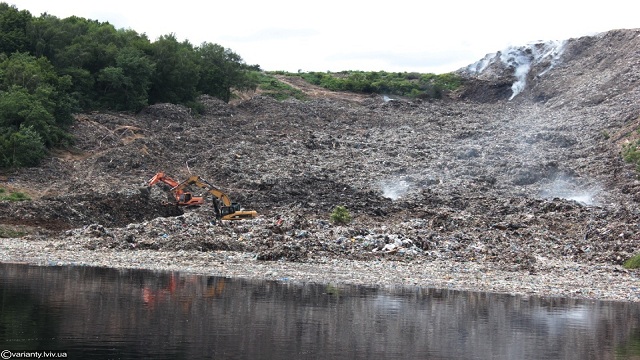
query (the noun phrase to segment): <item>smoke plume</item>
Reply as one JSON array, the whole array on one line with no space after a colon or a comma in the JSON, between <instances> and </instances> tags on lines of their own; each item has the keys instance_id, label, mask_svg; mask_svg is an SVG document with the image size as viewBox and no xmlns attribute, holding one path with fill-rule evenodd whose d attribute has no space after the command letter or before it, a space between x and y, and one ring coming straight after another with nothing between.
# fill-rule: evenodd
<instances>
[{"instance_id":1,"label":"smoke plume","mask_svg":"<svg viewBox=\"0 0 640 360\"><path fill-rule=\"evenodd\" d=\"M410 187L410 184L404 180L388 180L386 181L382 181L380 184L381 189L384 197L394 200L397 200L408 192Z\"/></svg>"},{"instance_id":2,"label":"smoke plume","mask_svg":"<svg viewBox=\"0 0 640 360\"><path fill-rule=\"evenodd\" d=\"M521 46L514 46L508 47L497 53L489 54L477 62L468 66L466 70L472 73L478 74L482 73L493 65L513 70L513 74L516 80L512 85L512 91L511 100L525 89L531 70L539 65L544 69L534 76L542 76L551 69L559 62L563 52L566 41L548 41L546 42L534 43Z\"/></svg>"}]
</instances>

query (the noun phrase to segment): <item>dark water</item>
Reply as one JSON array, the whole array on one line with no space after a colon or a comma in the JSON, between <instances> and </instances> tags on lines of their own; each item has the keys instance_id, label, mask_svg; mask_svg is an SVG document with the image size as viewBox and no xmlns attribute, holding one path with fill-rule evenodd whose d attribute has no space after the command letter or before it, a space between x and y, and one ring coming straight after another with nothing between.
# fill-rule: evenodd
<instances>
[{"instance_id":1,"label":"dark water","mask_svg":"<svg viewBox=\"0 0 640 360\"><path fill-rule=\"evenodd\" d=\"M65 351L71 359L434 359L640 359L640 308L637 304L519 297L491 294L415 288L383 289L362 287L302 286L279 282L254 282L185 274L83 267L40 267L12 264L0 264L0 351Z\"/></svg>"}]
</instances>

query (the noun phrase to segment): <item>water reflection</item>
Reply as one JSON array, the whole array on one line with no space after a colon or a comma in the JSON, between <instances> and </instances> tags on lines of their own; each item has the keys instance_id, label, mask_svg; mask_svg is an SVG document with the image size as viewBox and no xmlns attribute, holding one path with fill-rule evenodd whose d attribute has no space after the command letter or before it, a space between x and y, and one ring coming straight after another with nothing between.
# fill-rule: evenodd
<instances>
[{"instance_id":1,"label":"water reflection","mask_svg":"<svg viewBox=\"0 0 640 360\"><path fill-rule=\"evenodd\" d=\"M24 351L43 350L67 350L70 358L90 358L253 359L309 358L376 359L631 359L640 357L640 307L636 304L522 297L416 288L380 289L376 288L247 281L185 274L83 267L40 267L12 264L0 264L0 350Z\"/></svg>"}]
</instances>

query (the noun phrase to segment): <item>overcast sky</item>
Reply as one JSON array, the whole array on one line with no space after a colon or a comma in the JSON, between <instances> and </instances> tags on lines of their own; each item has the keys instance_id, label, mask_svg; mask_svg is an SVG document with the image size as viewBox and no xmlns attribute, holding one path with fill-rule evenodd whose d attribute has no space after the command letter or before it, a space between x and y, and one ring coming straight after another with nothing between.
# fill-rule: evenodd
<instances>
[{"instance_id":1,"label":"overcast sky","mask_svg":"<svg viewBox=\"0 0 640 360\"><path fill-rule=\"evenodd\" d=\"M36 16L46 13L63 19L72 15L113 24L117 28L132 29L155 41L159 36L174 33L180 41L187 40L196 46L204 42L215 43L230 49L242 57L247 64L259 64L263 70L310 71L334 71L349 70L442 73L457 70L510 45L522 45L539 40L561 40L623 28L640 28L639 6L632 0L587 1L543 0L534 1L460 0L422 1L416 0L375 1L333 0L316 1L270 0L221 1L185 0L172 1L122 0L98 1L82 0L2 0Z\"/></svg>"}]
</instances>

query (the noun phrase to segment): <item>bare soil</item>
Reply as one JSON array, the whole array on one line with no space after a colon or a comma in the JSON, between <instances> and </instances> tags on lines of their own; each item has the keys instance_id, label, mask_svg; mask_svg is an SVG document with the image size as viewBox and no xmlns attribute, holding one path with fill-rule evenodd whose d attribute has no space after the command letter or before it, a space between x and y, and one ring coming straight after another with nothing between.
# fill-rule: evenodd
<instances>
[{"instance_id":1,"label":"bare soil","mask_svg":"<svg viewBox=\"0 0 640 360\"><path fill-rule=\"evenodd\" d=\"M639 249L640 182L634 165L622 161L621 147L633 139L640 124L639 30L620 30L568 41L560 63L549 69L532 67L525 90L509 101L514 70L504 66L476 76L460 71L466 80L464 87L440 100L408 100L330 92L293 77L280 79L304 91L312 100L277 101L259 94L230 104L205 96L206 114L197 116L181 105L153 104L137 114L103 113L78 114L71 130L78 141L73 149L54 152L40 167L11 171L0 177L0 186L28 193L34 201L0 203L0 227L25 228L29 234L5 242L55 241L89 250L226 251L249 254L256 260L312 263L330 260L388 261L415 264L442 261L473 266L484 265L515 274L549 274L559 270L545 265L547 261L567 261L595 271L600 268L634 277L638 275L619 266ZM139 190L159 170L181 180L195 173L217 186L245 208L259 211L258 219L214 225L210 208L185 209L165 205L166 193L158 186L147 196ZM336 205L346 205L355 220L347 226L332 224L328 218ZM3 254L10 260L22 260L7 253Z\"/></svg>"}]
</instances>

